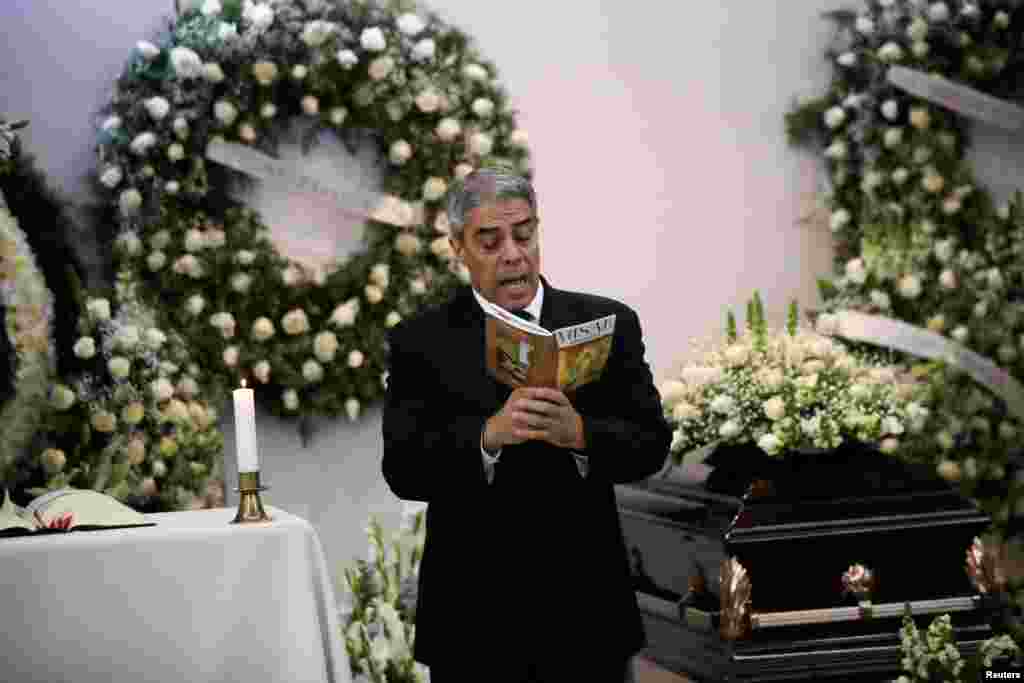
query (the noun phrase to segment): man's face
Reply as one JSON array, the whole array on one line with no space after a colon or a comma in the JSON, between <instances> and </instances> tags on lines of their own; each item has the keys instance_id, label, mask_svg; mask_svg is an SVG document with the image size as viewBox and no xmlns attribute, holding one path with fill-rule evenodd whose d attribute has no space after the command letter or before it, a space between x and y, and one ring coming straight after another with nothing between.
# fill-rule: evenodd
<instances>
[{"instance_id":1,"label":"man's face","mask_svg":"<svg viewBox=\"0 0 1024 683\"><path fill-rule=\"evenodd\" d=\"M509 310L518 310L527 306L535 296L539 283L540 257L538 235L539 222L526 199L514 198L493 200L469 211L461 240L452 238L451 243L455 253L470 271L472 285L483 297Z\"/></svg>"}]
</instances>

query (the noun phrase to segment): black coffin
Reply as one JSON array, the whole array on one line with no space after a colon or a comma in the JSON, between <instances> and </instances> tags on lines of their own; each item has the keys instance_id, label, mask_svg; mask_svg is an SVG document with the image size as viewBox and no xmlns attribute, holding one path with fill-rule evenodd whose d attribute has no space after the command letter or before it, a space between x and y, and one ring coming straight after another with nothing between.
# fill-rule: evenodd
<instances>
[{"instance_id":1,"label":"black coffin","mask_svg":"<svg viewBox=\"0 0 1024 683\"><path fill-rule=\"evenodd\" d=\"M966 574L966 551L990 524L989 518L938 478L930 466L913 466L870 450L849 446L834 452L786 460L770 459L754 447L719 449L704 464L675 468L642 483L617 487L620 515L649 641L645 655L665 667L703 680L771 681L825 678L847 681L877 681L900 675L900 627L906 603L924 627L937 615L950 613L962 654L968 658L990 634L990 611ZM745 610L723 606L721 577L726 560L746 574L750 591ZM842 576L855 563L870 569L877 580L868 603L844 591Z\"/></svg>"}]
</instances>

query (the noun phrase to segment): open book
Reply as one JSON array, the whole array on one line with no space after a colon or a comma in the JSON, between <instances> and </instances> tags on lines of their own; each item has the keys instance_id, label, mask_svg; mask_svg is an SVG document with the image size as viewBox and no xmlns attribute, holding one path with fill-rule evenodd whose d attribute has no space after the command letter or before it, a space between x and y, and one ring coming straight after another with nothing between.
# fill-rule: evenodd
<instances>
[{"instance_id":1,"label":"open book","mask_svg":"<svg viewBox=\"0 0 1024 683\"><path fill-rule=\"evenodd\" d=\"M34 499L24 508L17 507L5 493L0 512L0 537L49 532L60 532L141 526L151 526L156 523L147 521L143 515L108 495L93 490L65 488L47 493Z\"/></svg>"},{"instance_id":2,"label":"open book","mask_svg":"<svg viewBox=\"0 0 1024 683\"><path fill-rule=\"evenodd\" d=\"M488 369L495 378L511 387L528 386L552 387L568 393L599 378L604 370L611 351L615 321L615 314L552 331L517 316L491 302L483 300L482 306L486 316L486 356Z\"/></svg>"}]
</instances>

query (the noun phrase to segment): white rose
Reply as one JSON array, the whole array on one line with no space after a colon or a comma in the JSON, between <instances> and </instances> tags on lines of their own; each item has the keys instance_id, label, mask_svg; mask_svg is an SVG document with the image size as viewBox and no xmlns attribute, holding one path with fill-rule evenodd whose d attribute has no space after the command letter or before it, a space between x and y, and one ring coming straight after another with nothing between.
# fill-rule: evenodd
<instances>
[{"instance_id":1,"label":"white rose","mask_svg":"<svg viewBox=\"0 0 1024 683\"><path fill-rule=\"evenodd\" d=\"M937 2L930 5L928 9L928 17L933 22L942 22L947 21L950 17L950 11L948 6L943 2Z\"/></svg>"},{"instance_id":2,"label":"white rose","mask_svg":"<svg viewBox=\"0 0 1024 683\"><path fill-rule=\"evenodd\" d=\"M339 327L345 327L353 325L359 311L359 300L353 298L335 308L330 318L330 322Z\"/></svg>"},{"instance_id":3,"label":"white rose","mask_svg":"<svg viewBox=\"0 0 1024 683\"><path fill-rule=\"evenodd\" d=\"M202 75L203 71L203 63L197 54L189 48L179 46L171 49L170 54L170 60L177 76L181 79L193 79Z\"/></svg>"},{"instance_id":4,"label":"white rose","mask_svg":"<svg viewBox=\"0 0 1024 683\"><path fill-rule=\"evenodd\" d=\"M988 314L988 302L984 300L976 302L973 308L973 316L980 318L985 318Z\"/></svg>"},{"instance_id":5,"label":"white rose","mask_svg":"<svg viewBox=\"0 0 1024 683\"><path fill-rule=\"evenodd\" d=\"M304 272L297 266L292 264L281 270L281 277L284 284L289 287L293 287L303 282L304 278Z\"/></svg>"},{"instance_id":6,"label":"white rose","mask_svg":"<svg viewBox=\"0 0 1024 683\"><path fill-rule=\"evenodd\" d=\"M133 325L127 325L119 328L115 335L115 341L118 346L123 349L128 350L134 349L140 340L140 336L138 327Z\"/></svg>"},{"instance_id":7,"label":"white rose","mask_svg":"<svg viewBox=\"0 0 1024 683\"><path fill-rule=\"evenodd\" d=\"M334 360L338 347L338 341L336 336L333 332L327 331L318 333L315 337L313 345L314 355L322 362L330 362Z\"/></svg>"},{"instance_id":8,"label":"white rose","mask_svg":"<svg viewBox=\"0 0 1024 683\"><path fill-rule=\"evenodd\" d=\"M736 421L731 419L724 422L719 428L718 432L721 437L725 439L733 438L742 432L742 426Z\"/></svg>"},{"instance_id":9,"label":"white rose","mask_svg":"<svg viewBox=\"0 0 1024 683\"><path fill-rule=\"evenodd\" d=\"M161 348L167 339L166 335L158 328L148 328L145 333L145 341L147 346L152 349L157 349Z\"/></svg>"},{"instance_id":10,"label":"white rose","mask_svg":"<svg viewBox=\"0 0 1024 683\"><path fill-rule=\"evenodd\" d=\"M993 24L996 28L1003 29L1007 28L1010 24L1010 16L1006 11L1000 10L995 15L993 19Z\"/></svg>"},{"instance_id":11,"label":"white rose","mask_svg":"<svg viewBox=\"0 0 1024 683\"><path fill-rule=\"evenodd\" d=\"M184 147L179 143L173 143L167 147L167 156L170 161L175 162L182 160L185 155Z\"/></svg>"},{"instance_id":12,"label":"white rose","mask_svg":"<svg viewBox=\"0 0 1024 683\"><path fill-rule=\"evenodd\" d=\"M848 149L846 143L842 140L835 140L827 147L824 153L826 157L836 160L841 160L847 158L848 154Z\"/></svg>"},{"instance_id":13,"label":"white rose","mask_svg":"<svg viewBox=\"0 0 1024 683\"><path fill-rule=\"evenodd\" d=\"M75 392L65 385L60 384L55 386L51 393L50 399L55 409L59 411L64 411L69 409L76 401L76 396Z\"/></svg>"},{"instance_id":14,"label":"white rose","mask_svg":"<svg viewBox=\"0 0 1024 683\"><path fill-rule=\"evenodd\" d=\"M422 196L425 201L435 201L442 198L447 190L447 185L444 179L435 176L427 179L424 183L422 190Z\"/></svg>"},{"instance_id":15,"label":"white rose","mask_svg":"<svg viewBox=\"0 0 1024 683\"><path fill-rule=\"evenodd\" d=\"M915 57L922 58L926 57L930 51L930 46L928 42L924 41L914 41L911 46L911 50Z\"/></svg>"},{"instance_id":16,"label":"white rose","mask_svg":"<svg viewBox=\"0 0 1024 683\"><path fill-rule=\"evenodd\" d=\"M319 102L318 98L312 95L306 95L301 100L301 107L304 113L310 116L316 116L319 112Z\"/></svg>"},{"instance_id":17,"label":"white rose","mask_svg":"<svg viewBox=\"0 0 1024 683\"><path fill-rule=\"evenodd\" d=\"M859 258L854 258L847 262L845 266L845 273L848 279L857 284L864 284L867 277L867 272L863 260Z\"/></svg>"},{"instance_id":18,"label":"white rose","mask_svg":"<svg viewBox=\"0 0 1024 683\"><path fill-rule=\"evenodd\" d=\"M396 20L396 24L399 30L405 35L411 37L415 37L426 28L426 24L419 16L414 13L407 12L398 16Z\"/></svg>"},{"instance_id":19,"label":"white rose","mask_svg":"<svg viewBox=\"0 0 1024 683\"><path fill-rule=\"evenodd\" d=\"M731 396L725 395L717 395L712 401L709 408L714 412L725 415L730 414L735 408L735 401Z\"/></svg>"},{"instance_id":20,"label":"white rose","mask_svg":"<svg viewBox=\"0 0 1024 683\"><path fill-rule=\"evenodd\" d=\"M224 338L231 338L234 336L237 323L234 317L231 313L225 311L221 311L210 316L209 321L210 325L218 329Z\"/></svg>"},{"instance_id":21,"label":"white rose","mask_svg":"<svg viewBox=\"0 0 1024 683\"><path fill-rule=\"evenodd\" d=\"M386 327L391 328L398 324L402 319L400 314L395 311L391 311L387 316L385 321Z\"/></svg>"},{"instance_id":22,"label":"white rose","mask_svg":"<svg viewBox=\"0 0 1024 683\"><path fill-rule=\"evenodd\" d=\"M851 67L856 65L857 61L857 57L856 53L852 52L845 52L840 54L836 61L841 65L847 67Z\"/></svg>"},{"instance_id":23,"label":"white rose","mask_svg":"<svg viewBox=\"0 0 1024 683\"><path fill-rule=\"evenodd\" d=\"M318 382L322 380L324 375L323 367L317 361L312 359L308 359L303 364L302 369L302 373L305 380L310 383Z\"/></svg>"},{"instance_id":24,"label":"white rose","mask_svg":"<svg viewBox=\"0 0 1024 683\"><path fill-rule=\"evenodd\" d=\"M260 317L252 324L251 338L258 342L263 342L273 337L275 333L275 329L272 321L266 317Z\"/></svg>"},{"instance_id":25,"label":"white rose","mask_svg":"<svg viewBox=\"0 0 1024 683\"><path fill-rule=\"evenodd\" d=\"M901 296L908 299L915 299L922 293L922 287L920 278L913 274L909 274L902 277L899 281L897 287Z\"/></svg>"},{"instance_id":26,"label":"white rose","mask_svg":"<svg viewBox=\"0 0 1024 683\"><path fill-rule=\"evenodd\" d=\"M909 38L913 41L918 41L922 40L927 36L929 28L928 24L922 17L916 17L907 28L906 33Z\"/></svg>"},{"instance_id":27,"label":"white rose","mask_svg":"<svg viewBox=\"0 0 1024 683\"><path fill-rule=\"evenodd\" d=\"M320 47L333 34L336 29L336 25L334 23L322 20L315 20L306 24L303 29L301 36L302 41L309 47Z\"/></svg>"},{"instance_id":28,"label":"white rose","mask_svg":"<svg viewBox=\"0 0 1024 683\"><path fill-rule=\"evenodd\" d=\"M110 319L111 313L110 303L108 299L104 298L94 298L88 300L86 305L87 311L92 318L97 321L105 321Z\"/></svg>"},{"instance_id":29,"label":"white rose","mask_svg":"<svg viewBox=\"0 0 1024 683\"><path fill-rule=\"evenodd\" d=\"M830 224L830 228L833 232L837 232L847 225L848 225L852 217L849 211L843 207L831 213Z\"/></svg>"},{"instance_id":30,"label":"white rose","mask_svg":"<svg viewBox=\"0 0 1024 683\"><path fill-rule=\"evenodd\" d=\"M786 408L784 400L780 396L775 396L762 404L762 408L766 416L772 420L778 420L785 416Z\"/></svg>"},{"instance_id":31,"label":"white rose","mask_svg":"<svg viewBox=\"0 0 1024 683\"><path fill-rule=\"evenodd\" d=\"M207 16L219 15L222 11L222 6L219 0L205 0L202 4L200 12L204 15Z\"/></svg>"},{"instance_id":32,"label":"white rose","mask_svg":"<svg viewBox=\"0 0 1024 683\"><path fill-rule=\"evenodd\" d=\"M508 141L510 145L521 148L527 147L528 143L528 135L525 130L519 129L514 129L510 135Z\"/></svg>"},{"instance_id":33,"label":"white rose","mask_svg":"<svg viewBox=\"0 0 1024 683\"><path fill-rule=\"evenodd\" d=\"M967 327L963 325L959 325L952 330L951 335L956 341L962 344L966 342L969 336L969 331Z\"/></svg>"},{"instance_id":34,"label":"white rose","mask_svg":"<svg viewBox=\"0 0 1024 683\"><path fill-rule=\"evenodd\" d=\"M144 106L151 118L155 121L160 121L166 117L170 110L170 104L166 98L159 96L154 96L143 101Z\"/></svg>"},{"instance_id":35,"label":"white rose","mask_svg":"<svg viewBox=\"0 0 1024 683\"><path fill-rule=\"evenodd\" d=\"M293 389L286 389L282 394L282 400L286 409L290 411L294 411L298 409L299 405L299 400L297 392Z\"/></svg>"},{"instance_id":36,"label":"white rose","mask_svg":"<svg viewBox=\"0 0 1024 683\"><path fill-rule=\"evenodd\" d=\"M262 360L252 367L253 373L257 380L264 384L268 383L270 378L271 368L270 363L266 360Z\"/></svg>"},{"instance_id":37,"label":"white rose","mask_svg":"<svg viewBox=\"0 0 1024 683\"><path fill-rule=\"evenodd\" d=\"M435 129L435 131L439 139L444 142L453 142L461 133L461 126L458 120L450 117L446 117L441 120Z\"/></svg>"},{"instance_id":38,"label":"white rose","mask_svg":"<svg viewBox=\"0 0 1024 683\"><path fill-rule=\"evenodd\" d=\"M462 75L469 80L484 81L488 79L489 75L485 67L476 63L465 64L462 70Z\"/></svg>"},{"instance_id":39,"label":"white rose","mask_svg":"<svg viewBox=\"0 0 1024 683\"><path fill-rule=\"evenodd\" d=\"M388 264L384 263L378 263L373 266L369 276L369 280L382 288L387 288L389 284L389 278L390 272Z\"/></svg>"},{"instance_id":40,"label":"white rose","mask_svg":"<svg viewBox=\"0 0 1024 683\"><path fill-rule=\"evenodd\" d=\"M246 293L250 288L253 277L246 273L236 273L231 276L230 284L233 290L240 293Z\"/></svg>"},{"instance_id":41,"label":"white rose","mask_svg":"<svg viewBox=\"0 0 1024 683\"><path fill-rule=\"evenodd\" d=\"M165 401L171 399L174 394L174 386L167 378L162 377L151 383L150 387L151 395L159 402Z\"/></svg>"},{"instance_id":42,"label":"white rose","mask_svg":"<svg viewBox=\"0 0 1024 683\"><path fill-rule=\"evenodd\" d=\"M347 357L347 363L350 368L356 369L362 366L365 360L364 355L360 350L351 350Z\"/></svg>"},{"instance_id":43,"label":"white rose","mask_svg":"<svg viewBox=\"0 0 1024 683\"><path fill-rule=\"evenodd\" d=\"M414 45L411 56L414 61L421 62L427 62L434 58L436 51L435 40L427 38L419 41Z\"/></svg>"},{"instance_id":44,"label":"white rose","mask_svg":"<svg viewBox=\"0 0 1024 683\"><path fill-rule=\"evenodd\" d=\"M924 107L913 107L910 111L909 119L912 126L920 130L927 130L930 126L930 115L928 109Z\"/></svg>"},{"instance_id":45,"label":"white rose","mask_svg":"<svg viewBox=\"0 0 1024 683\"><path fill-rule=\"evenodd\" d=\"M826 110L823 117L827 127L831 129L837 128L843 124L846 121L847 117L845 110L841 107L837 106L833 106Z\"/></svg>"},{"instance_id":46,"label":"white rose","mask_svg":"<svg viewBox=\"0 0 1024 683\"><path fill-rule=\"evenodd\" d=\"M387 46L386 40L382 30L378 27L371 27L363 30L360 36L360 43L363 48L370 52L379 52L385 50Z\"/></svg>"},{"instance_id":47,"label":"white rose","mask_svg":"<svg viewBox=\"0 0 1024 683\"><path fill-rule=\"evenodd\" d=\"M485 98L476 98L471 105L474 114L481 118L488 118L493 114L495 105L492 100Z\"/></svg>"},{"instance_id":48,"label":"white rose","mask_svg":"<svg viewBox=\"0 0 1024 683\"><path fill-rule=\"evenodd\" d=\"M903 167L899 167L892 172L891 177L892 181L897 185L903 185L909 178L909 170Z\"/></svg>"},{"instance_id":49,"label":"white rose","mask_svg":"<svg viewBox=\"0 0 1024 683\"><path fill-rule=\"evenodd\" d=\"M136 44L136 48L144 59L151 61L159 55L161 51L156 45L148 41L138 41Z\"/></svg>"},{"instance_id":50,"label":"white rose","mask_svg":"<svg viewBox=\"0 0 1024 683\"><path fill-rule=\"evenodd\" d=\"M997 290L1002 289L1005 283L1004 279L1001 272L996 266L986 271L985 276L989 288Z\"/></svg>"},{"instance_id":51,"label":"white rose","mask_svg":"<svg viewBox=\"0 0 1024 683\"><path fill-rule=\"evenodd\" d=\"M347 70L352 68L359 61L356 53L348 49L343 49L336 54L336 58L343 69Z\"/></svg>"},{"instance_id":52,"label":"white rose","mask_svg":"<svg viewBox=\"0 0 1024 683\"><path fill-rule=\"evenodd\" d=\"M344 107L333 107L329 113L329 117L332 124L336 126L341 126L347 118L348 110Z\"/></svg>"},{"instance_id":53,"label":"white rose","mask_svg":"<svg viewBox=\"0 0 1024 683\"><path fill-rule=\"evenodd\" d=\"M413 295L420 296L426 293L427 287L425 280L422 278L416 278L410 281L410 291Z\"/></svg>"},{"instance_id":54,"label":"white rose","mask_svg":"<svg viewBox=\"0 0 1024 683\"><path fill-rule=\"evenodd\" d=\"M252 27L255 31L260 32L265 31L273 23L275 15L274 10L267 4L251 2L246 2L244 6L243 17Z\"/></svg>"},{"instance_id":55,"label":"white rose","mask_svg":"<svg viewBox=\"0 0 1024 683\"><path fill-rule=\"evenodd\" d=\"M888 310L891 306L891 300L888 294L883 291L875 289L870 292L869 296L873 305L882 310Z\"/></svg>"},{"instance_id":56,"label":"white rose","mask_svg":"<svg viewBox=\"0 0 1024 683\"><path fill-rule=\"evenodd\" d=\"M96 347L95 340L91 337L86 336L84 337L80 337L73 346L73 351L76 357L83 359L88 359L93 357L96 352Z\"/></svg>"},{"instance_id":57,"label":"white rose","mask_svg":"<svg viewBox=\"0 0 1024 683\"><path fill-rule=\"evenodd\" d=\"M414 234L407 232L401 232L396 237L394 241L394 249L404 256L410 257L419 252L421 248L421 239Z\"/></svg>"},{"instance_id":58,"label":"white rose","mask_svg":"<svg viewBox=\"0 0 1024 683\"><path fill-rule=\"evenodd\" d=\"M358 400L353 398L346 399L345 406L346 412L351 422L357 421L360 411L360 404Z\"/></svg>"},{"instance_id":59,"label":"white rose","mask_svg":"<svg viewBox=\"0 0 1024 683\"><path fill-rule=\"evenodd\" d=\"M244 123L239 128L238 134L240 139L245 142L250 144L256 140L257 134L256 129L249 123Z\"/></svg>"},{"instance_id":60,"label":"white rose","mask_svg":"<svg viewBox=\"0 0 1024 683\"><path fill-rule=\"evenodd\" d=\"M240 350L236 345L231 345L224 349L222 356L224 364L228 367L234 367L238 364Z\"/></svg>"},{"instance_id":61,"label":"white rose","mask_svg":"<svg viewBox=\"0 0 1024 683\"><path fill-rule=\"evenodd\" d=\"M394 60L390 56L384 55L372 60L368 68L368 72L371 79L375 81L379 81L385 79L393 71L395 64Z\"/></svg>"},{"instance_id":62,"label":"white rose","mask_svg":"<svg viewBox=\"0 0 1024 683\"><path fill-rule=\"evenodd\" d=\"M769 455L775 455L781 450L782 444L781 440L772 433L767 433L760 437L757 442L758 446Z\"/></svg>"},{"instance_id":63,"label":"white rose","mask_svg":"<svg viewBox=\"0 0 1024 683\"><path fill-rule=\"evenodd\" d=\"M217 120L226 126L230 126L236 119L238 115L238 109L229 101L222 99L218 99L214 105L214 115Z\"/></svg>"},{"instance_id":64,"label":"white rose","mask_svg":"<svg viewBox=\"0 0 1024 683\"><path fill-rule=\"evenodd\" d=\"M164 187L165 191L166 192L171 195L176 195L180 189L180 185L178 181L171 180L167 182Z\"/></svg>"},{"instance_id":65,"label":"white rose","mask_svg":"<svg viewBox=\"0 0 1024 683\"><path fill-rule=\"evenodd\" d=\"M199 230L195 228L191 228L186 231L184 242L184 249L190 253L202 250L206 245L206 240L204 234Z\"/></svg>"},{"instance_id":66,"label":"white rose","mask_svg":"<svg viewBox=\"0 0 1024 683\"><path fill-rule=\"evenodd\" d=\"M945 289L950 290L956 289L958 285L958 281L954 270L948 269L943 270L939 278L940 285Z\"/></svg>"},{"instance_id":67,"label":"white rose","mask_svg":"<svg viewBox=\"0 0 1024 683\"><path fill-rule=\"evenodd\" d=\"M942 263L947 263L952 259L955 248L955 241L951 238L938 241L935 245L934 250L937 259Z\"/></svg>"},{"instance_id":68,"label":"white rose","mask_svg":"<svg viewBox=\"0 0 1024 683\"><path fill-rule=\"evenodd\" d=\"M109 189L114 189L123 180L123 170L118 166L115 165L106 167L100 177L101 183Z\"/></svg>"},{"instance_id":69,"label":"white rose","mask_svg":"<svg viewBox=\"0 0 1024 683\"><path fill-rule=\"evenodd\" d=\"M309 331L309 324L308 319L304 310L299 307L290 311L284 315L281 321L282 327L288 335L297 335Z\"/></svg>"},{"instance_id":70,"label":"white rose","mask_svg":"<svg viewBox=\"0 0 1024 683\"><path fill-rule=\"evenodd\" d=\"M383 291L379 286L372 284L368 284L364 289L365 296L369 303L374 304L379 303L383 298Z\"/></svg>"},{"instance_id":71,"label":"white rose","mask_svg":"<svg viewBox=\"0 0 1024 683\"><path fill-rule=\"evenodd\" d=\"M926 324L927 329L933 332L940 333L945 329L945 318L943 314L938 314L929 318Z\"/></svg>"},{"instance_id":72,"label":"white rose","mask_svg":"<svg viewBox=\"0 0 1024 683\"><path fill-rule=\"evenodd\" d=\"M120 234L116 241L118 248L125 253L131 256L135 256L139 254L142 248L142 241L135 232L131 231Z\"/></svg>"},{"instance_id":73,"label":"white rose","mask_svg":"<svg viewBox=\"0 0 1024 683\"><path fill-rule=\"evenodd\" d=\"M883 453L890 454L894 453L900 448L900 443L898 439L889 437L882 440L879 446L879 450Z\"/></svg>"},{"instance_id":74,"label":"white rose","mask_svg":"<svg viewBox=\"0 0 1024 683\"><path fill-rule=\"evenodd\" d=\"M186 303L186 308L189 313L194 316L197 316L201 313L205 306L205 299L200 295L197 294L190 296Z\"/></svg>"},{"instance_id":75,"label":"white rose","mask_svg":"<svg viewBox=\"0 0 1024 683\"><path fill-rule=\"evenodd\" d=\"M202 66L202 75L204 79L213 84L221 83L225 79L225 75L220 65L216 63L207 63Z\"/></svg>"},{"instance_id":76,"label":"white rose","mask_svg":"<svg viewBox=\"0 0 1024 683\"><path fill-rule=\"evenodd\" d=\"M237 27L234 23L224 22L220 22L218 29L218 37L223 41L227 42L233 40L238 37Z\"/></svg>"},{"instance_id":77,"label":"white rose","mask_svg":"<svg viewBox=\"0 0 1024 683\"><path fill-rule=\"evenodd\" d=\"M876 53L880 61L890 63L900 61L903 56L903 50L897 43L890 41L881 46Z\"/></svg>"},{"instance_id":78,"label":"white rose","mask_svg":"<svg viewBox=\"0 0 1024 683\"><path fill-rule=\"evenodd\" d=\"M401 165L410 159L413 153L411 145L406 140L397 140L389 147L389 159L393 165Z\"/></svg>"},{"instance_id":79,"label":"white rose","mask_svg":"<svg viewBox=\"0 0 1024 683\"><path fill-rule=\"evenodd\" d=\"M899 127L889 127L884 134L884 145L888 148L896 147L902 143L903 137L903 130Z\"/></svg>"},{"instance_id":80,"label":"white rose","mask_svg":"<svg viewBox=\"0 0 1024 683\"><path fill-rule=\"evenodd\" d=\"M471 154L478 157L484 157L490 154L492 150L493 144L492 138L484 132L477 132L470 136L468 143L468 148Z\"/></svg>"},{"instance_id":81,"label":"white rose","mask_svg":"<svg viewBox=\"0 0 1024 683\"><path fill-rule=\"evenodd\" d=\"M436 90L432 88L426 88L417 95L415 99L416 106L421 112L430 113L437 111L440 106L441 102L440 96Z\"/></svg>"},{"instance_id":82,"label":"white rose","mask_svg":"<svg viewBox=\"0 0 1024 683\"><path fill-rule=\"evenodd\" d=\"M145 131L135 136L128 146L134 155L140 156L144 155L156 144L157 140L156 134L150 131Z\"/></svg>"},{"instance_id":83,"label":"white rose","mask_svg":"<svg viewBox=\"0 0 1024 683\"><path fill-rule=\"evenodd\" d=\"M450 241L448 237L443 236L437 238L431 242L430 248L432 253L438 258L443 261L447 261L452 257L453 253Z\"/></svg>"},{"instance_id":84,"label":"white rose","mask_svg":"<svg viewBox=\"0 0 1024 683\"><path fill-rule=\"evenodd\" d=\"M881 112L886 119L890 121L895 121L899 115L899 106L898 102L892 99L888 99L881 106Z\"/></svg>"}]
</instances>

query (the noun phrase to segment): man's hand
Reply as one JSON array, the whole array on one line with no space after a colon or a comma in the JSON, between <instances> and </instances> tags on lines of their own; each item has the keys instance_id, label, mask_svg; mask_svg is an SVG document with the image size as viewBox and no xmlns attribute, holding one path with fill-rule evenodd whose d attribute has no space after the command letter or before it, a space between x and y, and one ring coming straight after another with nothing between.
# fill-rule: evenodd
<instances>
[{"instance_id":1,"label":"man's hand","mask_svg":"<svg viewBox=\"0 0 1024 683\"><path fill-rule=\"evenodd\" d=\"M563 392L554 389L534 387L523 387L515 389L500 411L487 421L482 443L486 450L493 452L507 445L519 444L529 440L542 440L558 447L582 450L585 445L582 419Z\"/></svg>"}]
</instances>

